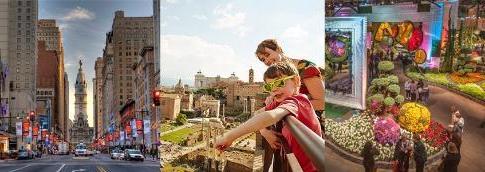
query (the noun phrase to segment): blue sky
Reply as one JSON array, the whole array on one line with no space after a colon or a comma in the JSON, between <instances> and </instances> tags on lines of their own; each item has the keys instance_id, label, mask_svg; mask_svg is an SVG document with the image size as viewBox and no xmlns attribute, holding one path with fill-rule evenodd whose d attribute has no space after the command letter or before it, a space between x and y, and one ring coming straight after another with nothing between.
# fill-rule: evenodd
<instances>
[{"instance_id":1,"label":"blue sky","mask_svg":"<svg viewBox=\"0 0 485 172\"><path fill-rule=\"evenodd\" d=\"M275 38L279 41L287 55L291 57L308 59L322 66L324 62L323 36L324 32L324 1L305 1L285 0L235 0L231 1L211 0L198 1L194 0L162 0L161 17L161 32L162 36L161 43L161 69L162 85L172 85L174 80L181 78L186 84L193 85L195 73L200 70L207 76L213 76L220 75L227 78L233 71L241 79L247 81L249 68L254 67L256 81L262 81L262 75L266 67L255 57L254 52L259 42L268 38Z\"/></svg>"},{"instance_id":2,"label":"blue sky","mask_svg":"<svg viewBox=\"0 0 485 172\"><path fill-rule=\"evenodd\" d=\"M88 105L87 109L88 113L90 126L93 126L93 95L92 78L94 78L94 63L97 57L102 56L102 51L104 47L105 37L106 32L110 31L115 10L125 10L125 16L152 16L152 0L39 0L39 19L56 19L63 35L63 41L65 53L65 69L69 76L70 97L69 104L69 110L70 118L74 119L74 85L77 73L79 58L83 59L83 68L85 72L88 84Z\"/></svg>"}]
</instances>

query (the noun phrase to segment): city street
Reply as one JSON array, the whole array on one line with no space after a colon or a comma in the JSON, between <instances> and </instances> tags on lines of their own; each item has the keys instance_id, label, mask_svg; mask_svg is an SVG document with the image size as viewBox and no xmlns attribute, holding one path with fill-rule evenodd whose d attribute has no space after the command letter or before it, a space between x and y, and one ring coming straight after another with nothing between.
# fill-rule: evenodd
<instances>
[{"instance_id":1,"label":"city street","mask_svg":"<svg viewBox=\"0 0 485 172\"><path fill-rule=\"evenodd\" d=\"M143 162L137 161L111 160L108 154L99 154L91 157L74 157L74 155L50 155L44 156L40 159L28 160L14 160L0 161L0 172L128 172L132 171L155 172L160 172L159 160L151 160L151 157L147 159Z\"/></svg>"}]
</instances>

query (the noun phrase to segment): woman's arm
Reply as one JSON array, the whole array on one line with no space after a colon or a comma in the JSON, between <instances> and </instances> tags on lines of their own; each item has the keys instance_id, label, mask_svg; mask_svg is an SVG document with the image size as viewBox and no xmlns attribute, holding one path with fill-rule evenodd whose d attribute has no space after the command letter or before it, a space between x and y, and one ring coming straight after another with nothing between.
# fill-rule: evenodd
<instances>
[{"instance_id":1,"label":"woman's arm","mask_svg":"<svg viewBox=\"0 0 485 172\"><path fill-rule=\"evenodd\" d=\"M310 100L312 105L315 110L324 110L324 88L323 83L320 77L309 77L311 78L307 78L303 79L303 82L307 88L310 94Z\"/></svg>"},{"instance_id":2,"label":"woman's arm","mask_svg":"<svg viewBox=\"0 0 485 172\"><path fill-rule=\"evenodd\" d=\"M277 108L272 110L263 112L263 113L254 116L236 128L231 130L230 131L223 135L223 137L217 140L215 146L218 147L227 147L231 145L234 140L242 136L243 135L253 132L258 131L263 128L276 123L282 119L284 117L289 114L290 114L290 112L284 109L280 108Z\"/></svg>"}]
</instances>

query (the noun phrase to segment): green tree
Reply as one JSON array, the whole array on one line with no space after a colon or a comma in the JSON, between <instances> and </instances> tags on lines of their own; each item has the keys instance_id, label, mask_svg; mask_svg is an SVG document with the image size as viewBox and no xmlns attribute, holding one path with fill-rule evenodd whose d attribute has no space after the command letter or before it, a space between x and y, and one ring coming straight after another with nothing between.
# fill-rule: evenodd
<instances>
[{"instance_id":1,"label":"green tree","mask_svg":"<svg viewBox=\"0 0 485 172\"><path fill-rule=\"evenodd\" d=\"M177 125L183 125L187 123L187 116L185 114L181 113L179 113L176 118L176 121Z\"/></svg>"}]
</instances>

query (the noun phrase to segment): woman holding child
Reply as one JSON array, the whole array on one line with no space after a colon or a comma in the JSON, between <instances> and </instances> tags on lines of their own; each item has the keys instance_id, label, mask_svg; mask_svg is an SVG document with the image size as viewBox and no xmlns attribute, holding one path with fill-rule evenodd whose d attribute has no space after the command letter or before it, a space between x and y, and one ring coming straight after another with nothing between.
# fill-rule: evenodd
<instances>
[{"instance_id":1,"label":"woman holding child","mask_svg":"<svg viewBox=\"0 0 485 172\"><path fill-rule=\"evenodd\" d=\"M275 154L273 162L273 171L285 171L285 156L277 156L283 153L294 153L303 171L316 171L315 167L304 153L288 129L281 119L287 115L293 115L304 124L318 135L322 135L323 118L320 123L317 118L324 114L324 88L321 74L319 69L311 62L304 60L292 59L285 56L281 48L274 39L267 39L260 43L255 53L259 60L269 66L264 75L264 79L265 83L264 88L270 94L266 100L266 107L257 111L255 116L220 139L216 143L219 149L223 149L231 144L234 139L245 133L259 130ZM266 127L276 125L274 129L266 129ZM269 160L265 156L265 162L271 162L271 155ZM269 169L265 163L265 172Z\"/></svg>"}]
</instances>

